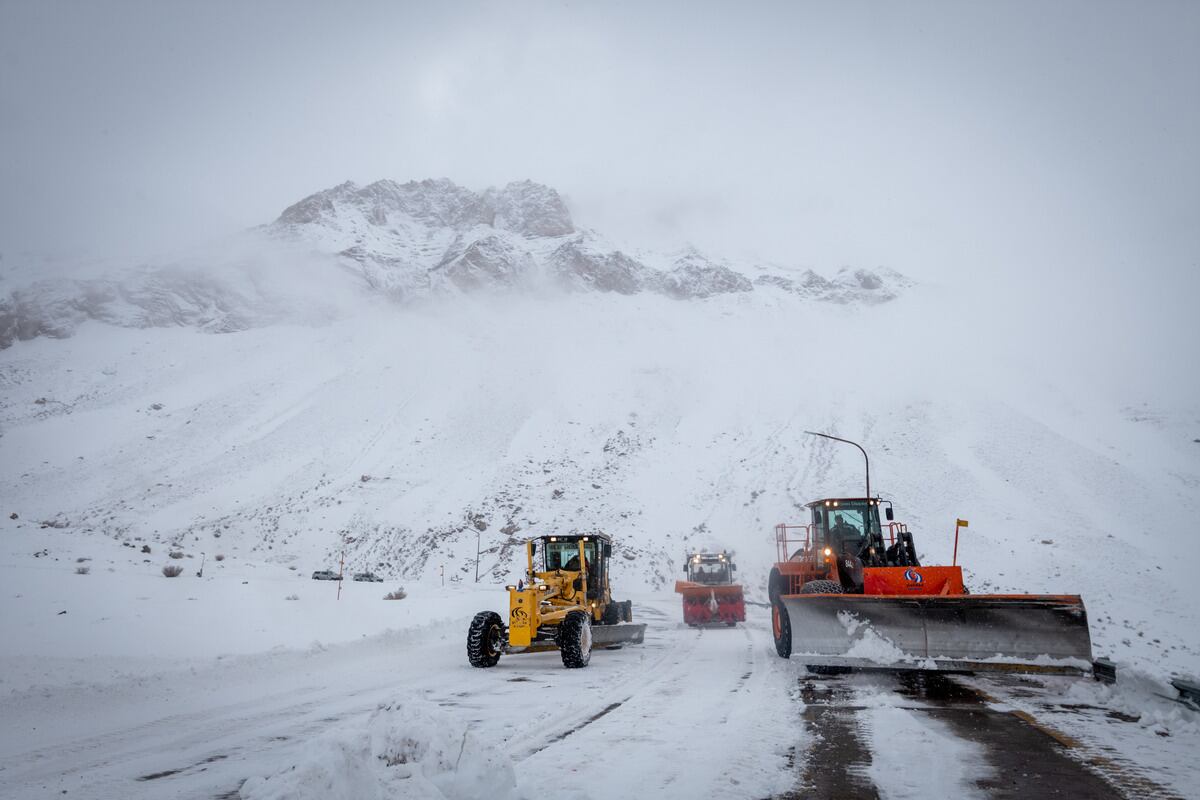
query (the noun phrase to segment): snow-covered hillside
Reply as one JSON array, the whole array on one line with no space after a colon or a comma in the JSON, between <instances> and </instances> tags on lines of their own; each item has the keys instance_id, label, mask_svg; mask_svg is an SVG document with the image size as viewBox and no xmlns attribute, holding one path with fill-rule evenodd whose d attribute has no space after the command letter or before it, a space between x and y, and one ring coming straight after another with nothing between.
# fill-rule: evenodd
<instances>
[{"instance_id":1,"label":"snow-covered hillside","mask_svg":"<svg viewBox=\"0 0 1200 800\"><path fill-rule=\"evenodd\" d=\"M314 194L285 209L275 222L218 243L135 267L113 263L48 264L32 259L9 258L0 263L0 348L41 336L64 338L88 319L131 328L190 326L213 332L242 330L283 321L302 322L356 314L369 294L401 302L479 294L597 292L630 295L648 291L684 301L756 290L842 304L877 304L891 300L912 286L912 281L890 269L841 268L831 280L809 269L759 264L735 264L708 256L689 246L672 253L624 251L593 230L579 228L556 190L527 180L476 193L443 179L400 184L386 179L361 188L350 182Z\"/></svg>"},{"instance_id":2,"label":"snow-covered hillside","mask_svg":"<svg viewBox=\"0 0 1200 800\"><path fill-rule=\"evenodd\" d=\"M188 327L133 330L88 321L72 339L20 342L0 354L3 528L11 559L70 571L79 556L102 568L157 574L168 550L308 571L333 565L344 550L349 572L368 567L392 579L447 577L472 583L478 542L481 580L504 582L513 577L522 536L553 531L607 530L619 544L618 584L642 591L669 591L686 547L710 544L734 549L752 598L762 600L765 575L774 556L773 524L799 518L799 505L818 496L861 491L858 453L810 438L803 430L824 430L862 441L872 454L873 487L894 500L927 563L950 562L954 518L970 519L958 552L974 591L1081 592L1089 609L1097 653L1162 673L1190 671L1200 648L1200 611L1180 603L1199 564L1185 521L1200 510L1200 413L1178 399L1133 406L1109 394L1054 382L1054 371L1013 365L982 337L974 339L970 358L986 360L987 369L970 369L957 338L938 336L946 297L918 292L879 307L814 303L792 294L754 291L683 303L655 293L530 296L461 296L402 310L389 303L362 303L354 316L271 325L215 337Z\"/></svg>"}]
</instances>

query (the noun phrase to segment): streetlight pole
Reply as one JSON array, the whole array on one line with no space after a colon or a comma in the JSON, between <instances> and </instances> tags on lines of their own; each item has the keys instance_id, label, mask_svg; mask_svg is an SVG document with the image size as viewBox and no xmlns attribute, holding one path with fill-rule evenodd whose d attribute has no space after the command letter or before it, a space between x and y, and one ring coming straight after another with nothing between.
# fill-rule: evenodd
<instances>
[{"instance_id":1,"label":"streetlight pole","mask_svg":"<svg viewBox=\"0 0 1200 800\"><path fill-rule=\"evenodd\" d=\"M855 442L827 434L808 431L803 431L807 434L816 436L852 445L860 450L863 456L866 467L866 496L868 500L868 508L869 508L871 496L870 483L869 459L865 450L862 446Z\"/></svg>"}]
</instances>

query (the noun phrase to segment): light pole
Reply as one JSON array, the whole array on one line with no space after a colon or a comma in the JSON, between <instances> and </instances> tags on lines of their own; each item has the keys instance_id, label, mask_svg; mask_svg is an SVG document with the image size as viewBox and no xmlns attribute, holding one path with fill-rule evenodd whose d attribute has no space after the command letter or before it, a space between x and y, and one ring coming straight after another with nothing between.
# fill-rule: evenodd
<instances>
[{"instance_id":1,"label":"light pole","mask_svg":"<svg viewBox=\"0 0 1200 800\"><path fill-rule=\"evenodd\" d=\"M860 450L863 455L866 468L866 496L868 500L868 508L871 496L870 491L869 459L864 448L855 442L827 434L808 431L803 431L807 434L845 443L852 445Z\"/></svg>"}]
</instances>

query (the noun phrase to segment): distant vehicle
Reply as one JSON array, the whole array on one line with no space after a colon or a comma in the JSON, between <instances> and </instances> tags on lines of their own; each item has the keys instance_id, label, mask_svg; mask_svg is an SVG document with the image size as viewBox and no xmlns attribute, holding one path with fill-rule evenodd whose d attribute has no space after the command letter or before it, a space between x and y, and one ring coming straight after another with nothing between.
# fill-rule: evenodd
<instances>
[{"instance_id":1,"label":"distant vehicle","mask_svg":"<svg viewBox=\"0 0 1200 800\"><path fill-rule=\"evenodd\" d=\"M719 624L732 627L739 621L745 621L745 605L742 585L734 583L735 565L732 560L732 555L726 551L712 553L700 551L687 554L684 570L687 580L676 582L675 590L683 596L683 614L685 623L696 627Z\"/></svg>"},{"instance_id":2,"label":"distant vehicle","mask_svg":"<svg viewBox=\"0 0 1200 800\"><path fill-rule=\"evenodd\" d=\"M383 582L384 579L371 572L365 572L361 573L357 573L353 575L353 580L360 582Z\"/></svg>"},{"instance_id":3,"label":"distant vehicle","mask_svg":"<svg viewBox=\"0 0 1200 800\"><path fill-rule=\"evenodd\" d=\"M330 580L337 581L342 579L340 575L330 570L317 570L312 575L312 580Z\"/></svg>"}]
</instances>

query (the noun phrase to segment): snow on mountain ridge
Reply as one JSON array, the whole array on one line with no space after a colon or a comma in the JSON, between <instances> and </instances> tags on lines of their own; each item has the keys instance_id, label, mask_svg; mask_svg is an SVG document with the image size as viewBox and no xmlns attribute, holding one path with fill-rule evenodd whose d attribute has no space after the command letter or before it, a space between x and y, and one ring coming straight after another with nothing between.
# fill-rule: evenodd
<instances>
[{"instance_id":1,"label":"snow on mountain ridge","mask_svg":"<svg viewBox=\"0 0 1200 800\"><path fill-rule=\"evenodd\" d=\"M313 194L286 208L274 222L249 231L234 241L179 260L131 269L114 268L93 276L31 280L0 296L0 349L39 336L64 338L87 320L132 328L186 326L221 332L356 313L366 294L407 302L431 298L534 289L631 295L646 292L685 301L759 290L788 292L806 300L873 305L893 299L912 282L891 270L843 270L830 280L810 272L801 279L712 259L691 246L672 254L625 252L593 230L578 228L558 191L527 179L477 193L444 178L402 183L385 179L361 187L349 181Z\"/></svg>"}]
</instances>

